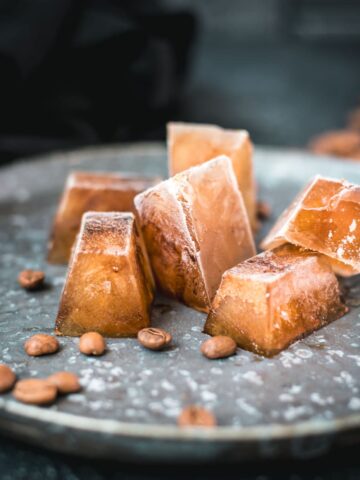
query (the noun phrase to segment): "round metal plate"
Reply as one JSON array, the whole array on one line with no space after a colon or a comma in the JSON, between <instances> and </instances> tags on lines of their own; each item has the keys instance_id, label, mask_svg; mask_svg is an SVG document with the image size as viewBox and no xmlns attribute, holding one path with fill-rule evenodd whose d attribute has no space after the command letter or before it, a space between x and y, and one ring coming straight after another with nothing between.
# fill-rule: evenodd
<instances>
[{"instance_id":1,"label":"round metal plate","mask_svg":"<svg viewBox=\"0 0 360 480\"><path fill-rule=\"evenodd\" d=\"M23 351L24 340L36 332L52 332L66 268L45 264L46 242L54 211L67 173L74 169L131 171L166 175L166 154L163 145L142 144L137 146L115 146L55 154L14 164L1 169L0 182L0 361L12 366L19 377L45 377L55 371L67 369L79 374L84 388L82 392L61 398L52 407L40 408L16 403L10 394L0 396L0 427L18 437L50 448L84 455L110 457L127 460L172 461L180 462L241 460L284 455L307 457L323 453L336 444L359 441L360 435L360 298L359 278L347 280L348 300L352 306L349 314L292 346L274 358L267 359L239 349L237 355L226 360L210 361L201 356L198 346L206 336L201 332L205 316L167 298L157 297L153 311L153 324L171 331L174 338L173 348L162 352L145 351L134 339L109 339L107 352L102 358L87 358L79 353L76 338L61 338L61 351L54 356L30 358ZM315 174L344 178L360 184L360 163L311 156L305 152L258 147L255 160L260 197L269 202L273 210L272 216L259 234L260 239L275 219L302 186ZM176 418L181 408L190 403L198 403L213 411L219 420L219 428L204 430L181 430L176 427ZM44 268L49 284L43 292L28 293L18 288L16 280L18 272L25 268Z\"/></svg>"}]
</instances>

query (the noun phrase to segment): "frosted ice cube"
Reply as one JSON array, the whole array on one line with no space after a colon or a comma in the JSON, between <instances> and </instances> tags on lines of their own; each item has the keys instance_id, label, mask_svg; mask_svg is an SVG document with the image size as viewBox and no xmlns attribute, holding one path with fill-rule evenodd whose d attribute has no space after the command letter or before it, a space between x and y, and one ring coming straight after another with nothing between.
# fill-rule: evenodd
<instances>
[{"instance_id":1,"label":"frosted ice cube","mask_svg":"<svg viewBox=\"0 0 360 480\"><path fill-rule=\"evenodd\" d=\"M300 192L291 205L283 213L262 243L262 247L266 249L273 248L287 242L322 253L328 256L336 273L346 276L360 272L360 186L354 185L342 180L336 180L317 176L304 190Z\"/></svg>"},{"instance_id":2,"label":"frosted ice cube","mask_svg":"<svg viewBox=\"0 0 360 480\"><path fill-rule=\"evenodd\" d=\"M207 311L220 281L223 272L240 261L255 255L255 249L247 214L236 180L230 159L224 155L189 169L165 181L135 197L135 202L153 270L159 286L165 293L180 299L189 305L203 311Z\"/></svg>"},{"instance_id":3,"label":"frosted ice cube","mask_svg":"<svg viewBox=\"0 0 360 480\"><path fill-rule=\"evenodd\" d=\"M60 335L77 336L89 331L95 331L109 337L122 337L135 336L139 330L148 326L150 322L150 309L154 293L154 284L146 251L136 226L134 214L130 213L108 212L89 212L83 215L81 229L70 262L56 321L56 333Z\"/></svg>"},{"instance_id":4,"label":"frosted ice cube","mask_svg":"<svg viewBox=\"0 0 360 480\"><path fill-rule=\"evenodd\" d=\"M240 347L267 356L272 356L285 348L293 342L345 314L347 309L341 301L339 284L330 266L323 255L322 255L287 244L260 254L228 270L224 274L205 325L205 332L211 335L227 335L233 338Z\"/></svg>"},{"instance_id":5,"label":"frosted ice cube","mask_svg":"<svg viewBox=\"0 0 360 480\"><path fill-rule=\"evenodd\" d=\"M54 220L48 247L48 262L53 263L67 263L77 234L79 230L82 216L87 211L134 211L133 199L135 195L159 182L160 178L126 174L91 172L73 172L68 177Z\"/></svg>"},{"instance_id":6,"label":"frosted ice cube","mask_svg":"<svg viewBox=\"0 0 360 480\"><path fill-rule=\"evenodd\" d=\"M217 126L202 124L180 123L174 122L167 125L167 135L169 166L170 175L174 175L191 167L202 163L222 154L228 156L231 160L250 220L253 229L257 228L256 211L256 191L254 178L252 157L253 149L248 132L245 130L235 130L223 129Z\"/></svg>"}]
</instances>

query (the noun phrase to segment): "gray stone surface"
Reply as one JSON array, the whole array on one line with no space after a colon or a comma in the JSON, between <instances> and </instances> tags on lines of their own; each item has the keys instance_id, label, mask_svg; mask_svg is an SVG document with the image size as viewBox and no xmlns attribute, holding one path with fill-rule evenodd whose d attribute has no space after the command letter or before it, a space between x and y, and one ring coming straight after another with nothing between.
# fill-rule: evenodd
<instances>
[{"instance_id":1,"label":"gray stone surface","mask_svg":"<svg viewBox=\"0 0 360 480\"><path fill-rule=\"evenodd\" d=\"M136 147L117 147L56 154L43 160L17 164L3 169L0 179L0 346L0 359L14 368L19 377L44 377L55 371L67 369L80 375L83 392L60 399L52 408L36 408L15 403L10 394L0 397L0 426L14 435L56 449L91 455L152 459L213 460L217 458L270 457L284 453L299 457L317 455L327 450L337 438L332 434L360 426L360 309L354 306L348 315L296 344L273 359L267 359L239 349L237 355L226 360L210 361L200 356L199 345L206 336L201 332L205 316L167 298L158 297L153 312L153 323L172 332L174 339L173 346L164 352L147 352L132 339L109 340L107 354L100 358L83 357L78 351L76 338L60 338L61 351L52 357L29 358L25 355L22 346L25 339L37 332L51 333L66 269L45 264L46 241L53 213L67 173L72 169L119 170L166 174L164 148L155 144ZM256 167L261 196L273 206L273 216L260 233L261 238L272 222L307 180L316 173L344 178L360 183L359 164L318 158L298 151L257 148ZM176 418L181 408L189 403L198 403L214 411L221 427L209 432L180 432L176 427ZM16 285L17 272L25 268L44 268L48 279L48 288L41 292L26 293ZM348 281L350 303L359 303L360 289L358 278ZM353 431L353 441L359 438Z\"/></svg>"}]
</instances>

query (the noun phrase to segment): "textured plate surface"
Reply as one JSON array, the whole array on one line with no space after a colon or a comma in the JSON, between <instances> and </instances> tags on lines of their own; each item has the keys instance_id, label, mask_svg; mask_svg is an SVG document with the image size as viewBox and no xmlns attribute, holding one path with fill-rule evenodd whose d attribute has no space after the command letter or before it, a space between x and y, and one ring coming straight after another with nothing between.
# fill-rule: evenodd
<instances>
[{"instance_id":1,"label":"textured plate surface","mask_svg":"<svg viewBox=\"0 0 360 480\"><path fill-rule=\"evenodd\" d=\"M236 460L279 455L314 456L339 443L358 441L360 424L360 293L359 277L347 282L351 311L343 318L297 343L273 359L267 359L239 349L237 355L226 360L210 361L201 356L198 345L207 337L201 332L205 316L166 298L157 298L153 312L153 324L171 331L174 338L173 347L163 352L147 352L133 339L108 340L108 352L101 358L86 358L78 352L76 338L60 338L61 352L51 357L29 358L23 352L23 341L34 333L52 331L66 268L47 265L44 260L47 237L55 207L67 173L74 169L135 171L145 173L166 175L166 157L164 146L149 144L137 146L89 149L52 155L3 168L0 173L0 361L12 365L19 377L44 377L55 371L67 369L78 374L84 387L81 393L62 398L53 406L46 408L26 406L15 402L9 393L0 397L0 427L24 439L56 449L94 456L109 456L128 460L132 459L189 461ZM344 178L360 184L360 164L317 157L297 151L257 148L256 153L256 171L261 198L269 201L273 210L272 217L262 228L260 240L278 215L303 185L315 174ZM190 403L198 403L215 412L220 427L207 431L181 431L176 428L176 418L181 408ZM42 292L26 293L17 286L16 275L24 268L44 268L48 279L48 288Z\"/></svg>"}]
</instances>

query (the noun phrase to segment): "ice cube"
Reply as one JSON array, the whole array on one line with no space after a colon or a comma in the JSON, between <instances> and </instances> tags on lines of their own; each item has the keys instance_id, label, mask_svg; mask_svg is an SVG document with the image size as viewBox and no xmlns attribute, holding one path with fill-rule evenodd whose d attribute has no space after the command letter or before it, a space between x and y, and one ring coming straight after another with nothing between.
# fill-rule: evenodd
<instances>
[{"instance_id":1,"label":"ice cube","mask_svg":"<svg viewBox=\"0 0 360 480\"><path fill-rule=\"evenodd\" d=\"M252 155L253 149L248 132L244 130L235 130L223 129L217 126L202 124L178 123L168 123L167 130L168 154L170 175L176 174L191 167L202 163L223 154L229 157L232 161L233 166L249 217L253 229L257 228L256 211L256 193L253 169Z\"/></svg>"},{"instance_id":2,"label":"ice cube","mask_svg":"<svg viewBox=\"0 0 360 480\"><path fill-rule=\"evenodd\" d=\"M64 190L54 221L48 247L48 262L53 263L67 263L77 234L79 230L82 216L87 211L134 211L133 199L135 195L159 182L160 178L126 174L91 172L79 172L72 172L68 177Z\"/></svg>"},{"instance_id":3,"label":"ice cube","mask_svg":"<svg viewBox=\"0 0 360 480\"><path fill-rule=\"evenodd\" d=\"M164 292L181 300L186 304L202 311L208 311L211 300L220 282L221 276L226 269L255 254L255 249L247 213L236 180L230 159L225 156L220 156L210 161L189 169L165 181L135 197L135 205L137 209L152 267L159 286Z\"/></svg>"},{"instance_id":4,"label":"ice cube","mask_svg":"<svg viewBox=\"0 0 360 480\"><path fill-rule=\"evenodd\" d=\"M122 337L135 336L139 330L148 326L150 322L150 309L154 293L154 284L146 251L136 226L134 214L130 213L108 212L87 212L83 217L80 232L72 254L56 320L56 333L60 335L77 336L90 331L95 331L107 337Z\"/></svg>"},{"instance_id":5,"label":"ice cube","mask_svg":"<svg viewBox=\"0 0 360 480\"><path fill-rule=\"evenodd\" d=\"M336 180L317 176L295 199L288 209L284 211L270 232L262 243L262 247L266 249L273 248L287 242L322 253L328 257L336 273L346 276L355 274L360 272L360 186L354 185L342 180Z\"/></svg>"},{"instance_id":6,"label":"ice cube","mask_svg":"<svg viewBox=\"0 0 360 480\"><path fill-rule=\"evenodd\" d=\"M205 332L211 335L227 335L233 338L241 348L268 356L272 356L284 349L293 342L345 314L347 310L341 301L338 281L324 256L316 253L288 244L260 254L238 265L224 273L221 283L213 302L211 310L205 325Z\"/></svg>"}]
</instances>

